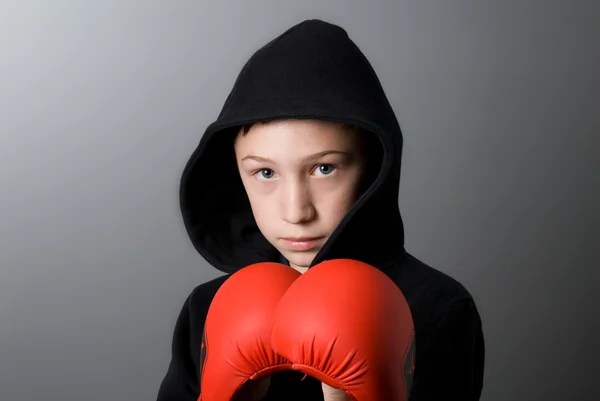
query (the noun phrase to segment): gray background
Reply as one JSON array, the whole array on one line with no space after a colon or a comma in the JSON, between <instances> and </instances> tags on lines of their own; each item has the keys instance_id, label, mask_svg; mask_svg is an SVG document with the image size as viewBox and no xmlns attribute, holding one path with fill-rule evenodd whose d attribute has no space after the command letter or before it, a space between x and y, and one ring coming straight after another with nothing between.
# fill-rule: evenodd
<instances>
[{"instance_id":1,"label":"gray background","mask_svg":"<svg viewBox=\"0 0 600 401\"><path fill-rule=\"evenodd\" d=\"M487 344L487 365L483 400L597 400L599 389L597 310L599 224L598 205L600 3L596 1L304 1L294 3L279 1L37 1L0 1L0 400L15 400L152 401L169 362L172 331L182 302L194 286L218 275L193 251L181 224L177 201L178 180L184 164L207 124L215 118L243 62L262 44L304 18L318 17L343 25L371 60L379 74L404 130L406 143L400 201L406 224L407 250L468 286L482 312Z\"/></svg>"}]
</instances>

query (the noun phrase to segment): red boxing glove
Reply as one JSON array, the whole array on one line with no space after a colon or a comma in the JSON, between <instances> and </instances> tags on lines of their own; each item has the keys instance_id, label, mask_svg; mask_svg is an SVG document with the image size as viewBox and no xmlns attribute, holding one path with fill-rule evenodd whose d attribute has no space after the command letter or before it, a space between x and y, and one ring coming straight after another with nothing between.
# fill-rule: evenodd
<instances>
[{"instance_id":1,"label":"red boxing glove","mask_svg":"<svg viewBox=\"0 0 600 401\"><path fill-rule=\"evenodd\" d=\"M414 353L414 327L409 306L397 285L381 271L367 264L353 260L339 259L324 262L311 268L296 280L280 301L275 316L271 341L274 350L293 363L293 368L311 376L332 387L343 390L356 401L407 401L410 391Z\"/></svg>"},{"instance_id":2,"label":"red boxing glove","mask_svg":"<svg viewBox=\"0 0 600 401\"><path fill-rule=\"evenodd\" d=\"M205 325L201 366L202 372L199 401L229 401L248 380L255 380L269 375L278 371L291 369L291 364L272 350L270 339L273 317L279 301L290 286L301 274L295 270L282 264L274 263L258 263L244 268L231 275L222 285L214 296L206 318Z\"/></svg>"}]
</instances>

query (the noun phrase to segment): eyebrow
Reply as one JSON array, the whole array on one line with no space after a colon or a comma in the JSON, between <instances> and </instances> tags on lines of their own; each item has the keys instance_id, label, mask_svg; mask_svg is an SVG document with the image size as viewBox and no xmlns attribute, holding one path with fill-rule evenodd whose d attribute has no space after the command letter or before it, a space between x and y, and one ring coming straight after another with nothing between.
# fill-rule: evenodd
<instances>
[{"instance_id":1,"label":"eyebrow","mask_svg":"<svg viewBox=\"0 0 600 401\"><path fill-rule=\"evenodd\" d=\"M325 151L310 155L302 159L302 162L308 162L315 161L327 155L333 154L337 154L347 156L351 156L351 153L342 151L330 150ZM252 160L263 163L267 163L276 164L273 160L266 158L252 155L248 155L241 160L243 161L248 160Z\"/></svg>"}]
</instances>

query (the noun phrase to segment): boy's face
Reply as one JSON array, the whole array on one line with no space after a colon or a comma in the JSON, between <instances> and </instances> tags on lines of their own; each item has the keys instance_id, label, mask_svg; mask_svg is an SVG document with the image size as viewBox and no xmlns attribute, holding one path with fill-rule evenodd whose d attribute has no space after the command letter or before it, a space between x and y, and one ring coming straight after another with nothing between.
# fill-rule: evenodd
<instances>
[{"instance_id":1,"label":"boy's face","mask_svg":"<svg viewBox=\"0 0 600 401\"><path fill-rule=\"evenodd\" d=\"M317 120L283 120L253 125L247 133L239 133L235 142L235 151L238 168L259 229L269 242L289 261L291 266L302 272L306 270L319 250L360 195L360 185L365 163L360 134L356 131L338 124Z\"/></svg>"}]
</instances>

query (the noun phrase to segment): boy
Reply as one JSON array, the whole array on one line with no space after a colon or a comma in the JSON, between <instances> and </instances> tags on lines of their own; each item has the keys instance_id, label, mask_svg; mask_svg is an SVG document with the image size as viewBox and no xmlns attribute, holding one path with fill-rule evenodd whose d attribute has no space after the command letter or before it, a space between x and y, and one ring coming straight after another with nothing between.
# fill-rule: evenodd
<instances>
[{"instance_id":1,"label":"boy","mask_svg":"<svg viewBox=\"0 0 600 401\"><path fill-rule=\"evenodd\" d=\"M359 260L380 269L398 285L410 305L416 332L416 359L410 400L417 401L449 399L472 401L479 399L483 381L484 347L480 318L472 297L461 284L418 260L405 251L403 226L398 206L398 196L403 134L376 75L368 61L342 28L322 21L310 20L294 26L257 51L244 66L217 120L209 126L186 166L181 182L181 207L184 221L192 242L201 255L216 268L228 274L254 263L268 261L283 262L302 272L325 260L340 258ZM173 338L172 359L159 391L158 401L190 401L198 399L201 370L201 345L206 315L214 294L229 276L225 275L199 286L189 295L177 321ZM276 374L242 390L238 398L270 400L343 400L344 393L321 384L312 378L291 371Z\"/></svg>"}]
</instances>

